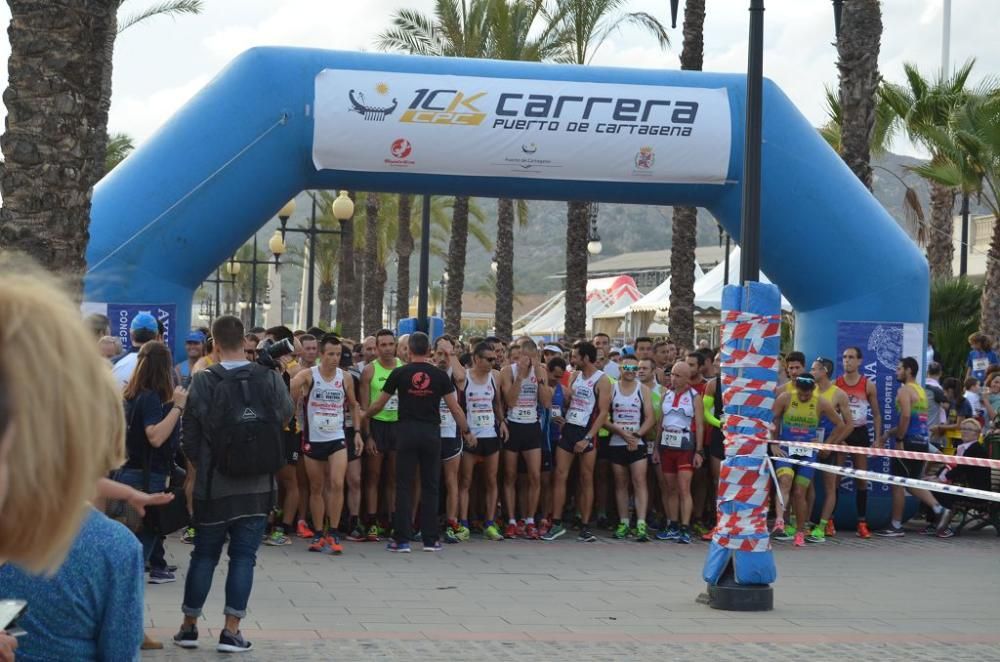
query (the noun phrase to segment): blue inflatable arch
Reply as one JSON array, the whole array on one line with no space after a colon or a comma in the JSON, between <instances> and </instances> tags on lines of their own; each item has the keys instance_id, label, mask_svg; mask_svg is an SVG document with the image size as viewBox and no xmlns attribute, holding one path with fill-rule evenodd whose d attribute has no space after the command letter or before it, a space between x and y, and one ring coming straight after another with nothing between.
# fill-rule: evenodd
<instances>
[{"instance_id":1,"label":"blue inflatable arch","mask_svg":"<svg viewBox=\"0 0 1000 662\"><path fill-rule=\"evenodd\" d=\"M739 241L745 86L744 75L554 65L266 47L244 52L94 189L85 299L96 302L177 303L176 330L188 329L193 290L291 197L308 188L656 204L704 206ZM764 82L761 264L797 311L797 345L811 356L835 353L837 320L870 320L926 323L928 312L928 268L919 250L775 84ZM589 136L569 136L586 118L590 118ZM614 233L614 219L604 218L601 230ZM682 142L693 126L697 141ZM461 123L479 126L475 134ZM625 146L628 155L610 153ZM502 131L507 143L495 143Z\"/></svg>"}]
</instances>

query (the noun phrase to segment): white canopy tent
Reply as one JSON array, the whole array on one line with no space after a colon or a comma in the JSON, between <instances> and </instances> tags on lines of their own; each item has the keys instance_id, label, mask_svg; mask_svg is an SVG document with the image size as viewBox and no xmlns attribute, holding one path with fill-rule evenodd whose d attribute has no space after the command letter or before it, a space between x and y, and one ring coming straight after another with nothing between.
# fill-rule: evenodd
<instances>
[{"instance_id":1,"label":"white canopy tent","mask_svg":"<svg viewBox=\"0 0 1000 662\"><path fill-rule=\"evenodd\" d=\"M694 302L695 308L701 311L716 311L721 310L721 300L725 277L725 263L723 260L695 283L694 292ZM740 280L740 247L735 247L729 255L729 284L738 284ZM783 312L792 312L792 306L782 295L781 304ZM760 282L772 283L763 270L760 275Z\"/></svg>"},{"instance_id":2,"label":"white canopy tent","mask_svg":"<svg viewBox=\"0 0 1000 662\"><path fill-rule=\"evenodd\" d=\"M665 281L635 302L626 308L622 316L624 323L626 335L630 337L642 336L647 334L657 315L665 311L669 308L671 277L668 277ZM696 283L706 275L700 265L696 262L695 267L694 278Z\"/></svg>"},{"instance_id":3,"label":"white canopy tent","mask_svg":"<svg viewBox=\"0 0 1000 662\"><path fill-rule=\"evenodd\" d=\"M624 308L639 299L641 294L630 276L619 276L587 280L587 303L586 318L588 331L594 330L594 317L615 307ZM565 317L565 290L547 300L533 311L519 320L520 327L515 328L514 335L527 335L537 337L553 337L561 335L564 331Z\"/></svg>"}]
</instances>

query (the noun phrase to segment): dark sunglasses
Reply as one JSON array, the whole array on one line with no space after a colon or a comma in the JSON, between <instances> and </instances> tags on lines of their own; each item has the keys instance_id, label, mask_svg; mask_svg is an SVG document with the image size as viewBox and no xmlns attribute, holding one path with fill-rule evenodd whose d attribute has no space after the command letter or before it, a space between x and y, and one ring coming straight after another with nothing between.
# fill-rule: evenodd
<instances>
[{"instance_id":1,"label":"dark sunglasses","mask_svg":"<svg viewBox=\"0 0 1000 662\"><path fill-rule=\"evenodd\" d=\"M638 370L638 366L636 365L623 365L619 367L622 371L631 372L637 372Z\"/></svg>"}]
</instances>

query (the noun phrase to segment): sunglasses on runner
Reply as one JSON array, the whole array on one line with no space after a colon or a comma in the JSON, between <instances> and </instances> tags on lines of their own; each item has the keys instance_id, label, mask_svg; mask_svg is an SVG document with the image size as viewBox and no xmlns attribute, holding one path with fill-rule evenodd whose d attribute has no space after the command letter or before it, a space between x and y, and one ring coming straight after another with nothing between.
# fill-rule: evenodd
<instances>
[{"instance_id":1,"label":"sunglasses on runner","mask_svg":"<svg viewBox=\"0 0 1000 662\"><path fill-rule=\"evenodd\" d=\"M637 372L638 370L638 365L621 365L620 368L622 371L629 372Z\"/></svg>"}]
</instances>

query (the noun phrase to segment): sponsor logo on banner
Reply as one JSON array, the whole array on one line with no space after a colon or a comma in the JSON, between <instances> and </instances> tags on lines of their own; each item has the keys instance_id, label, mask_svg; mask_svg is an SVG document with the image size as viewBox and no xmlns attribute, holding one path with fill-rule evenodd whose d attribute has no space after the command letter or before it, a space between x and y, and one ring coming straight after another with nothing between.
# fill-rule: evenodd
<instances>
[{"instance_id":1,"label":"sponsor logo on banner","mask_svg":"<svg viewBox=\"0 0 1000 662\"><path fill-rule=\"evenodd\" d=\"M351 89L348 93L348 98L351 104L351 111L360 115L365 121L374 122L382 122L395 111L398 105L397 99L393 98L390 105L383 106L367 105L364 92ZM389 92L389 87L384 83L379 83L375 85L375 92L381 96L386 96Z\"/></svg>"},{"instance_id":2,"label":"sponsor logo on banner","mask_svg":"<svg viewBox=\"0 0 1000 662\"><path fill-rule=\"evenodd\" d=\"M393 157L384 159L384 163L388 166L395 168L405 168L415 165L415 161L408 159L413 150L412 144L405 138L398 138L389 146L389 154Z\"/></svg>"},{"instance_id":3,"label":"sponsor logo on banner","mask_svg":"<svg viewBox=\"0 0 1000 662\"><path fill-rule=\"evenodd\" d=\"M899 385L896 379L896 368L900 359L906 356L916 357L919 362L922 355L923 325L914 323L870 322L848 322L842 321L838 323L837 344L839 357L849 347L862 348L863 356L859 372L875 385L882 417L882 428L887 430L895 425L898 419L895 400ZM869 470L889 474L890 464L889 457L871 457L869 461ZM841 478L841 488L853 492L854 478ZM873 491L889 492L889 485L868 483ZM869 429L870 438L874 439L874 429L870 424ZM842 364L838 364L836 375L842 374Z\"/></svg>"},{"instance_id":4,"label":"sponsor logo on banner","mask_svg":"<svg viewBox=\"0 0 1000 662\"><path fill-rule=\"evenodd\" d=\"M644 146L635 154L634 162L636 169L648 170L653 167L655 160L655 152L653 148L649 146Z\"/></svg>"},{"instance_id":5,"label":"sponsor logo on banner","mask_svg":"<svg viewBox=\"0 0 1000 662\"><path fill-rule=\"evenodd\" d=\"M405 167L411 172L466 176L495 176L500 169L511 175L589 181L628 181L638 175L650 181L684 183L725 183L728 172L731 143L731 123L728 93L724 88L712 89L644 85L329 69L316 77L314 162L317 168L376 172ZM409 161L405 145L420 145L419 164ZM389 159L375 147L392 144Z\"/></svg>"}]
</instances>

